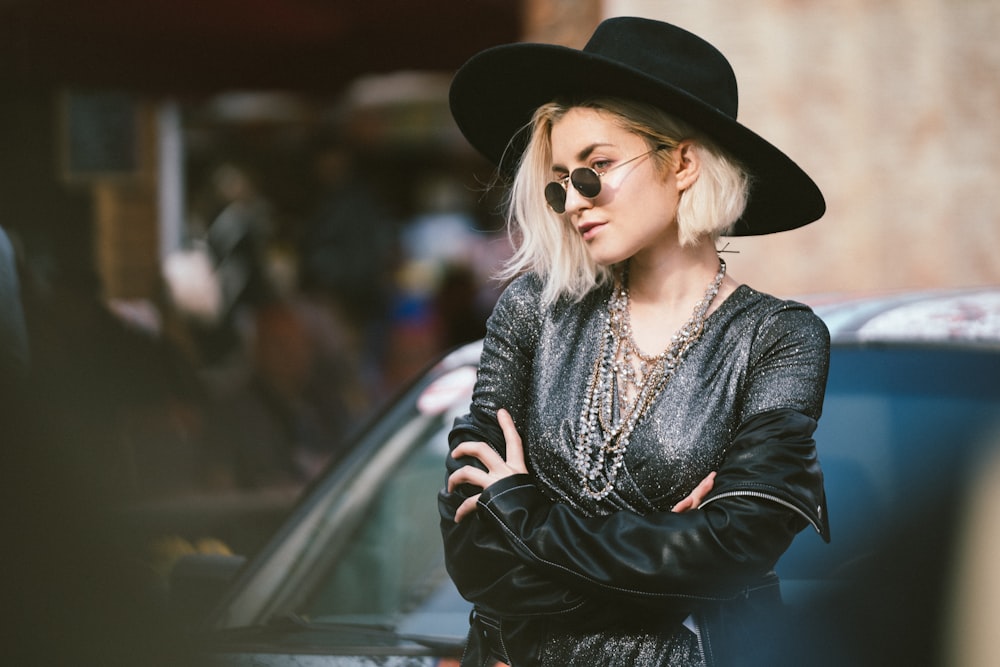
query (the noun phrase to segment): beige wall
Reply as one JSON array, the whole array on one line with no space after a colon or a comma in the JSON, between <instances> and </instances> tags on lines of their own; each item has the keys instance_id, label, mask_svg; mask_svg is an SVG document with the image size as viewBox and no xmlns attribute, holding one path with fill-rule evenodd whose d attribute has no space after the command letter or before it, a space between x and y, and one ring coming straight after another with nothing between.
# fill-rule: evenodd
<instances>
[{"instance_id":1,"label":"beige wall","mask_svg":"<svg viewBox=\"0 0 1000 667\"><path fill-rule=\"evenodd\" d=\"M740 84L740 120L787 152L816 179L826 196L829 210L821 221L803 229L758 239L733 239L730 245L741 254L726 256L735 277L761 289L782 295L835 291L1000 284L1000 42L994 33L1000 24L1000 3L990 0L758 0L750 3L725 0L604 0L604 15L637 15L669 21L702 35L722 50L732 62Z\"/></svg>"}]
</instances>

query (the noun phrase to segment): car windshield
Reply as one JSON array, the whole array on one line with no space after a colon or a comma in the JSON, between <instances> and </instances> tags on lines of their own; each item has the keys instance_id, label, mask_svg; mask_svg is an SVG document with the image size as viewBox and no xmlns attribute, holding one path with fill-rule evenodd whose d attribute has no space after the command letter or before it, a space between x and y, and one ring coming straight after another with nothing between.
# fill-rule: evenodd
<instances>
[{"instance_id":1,"label":"car windshield","mask_svg":"<svg viewBox=\"0 0 1000 667\"><path fill-rule=\"evenodd\" d=\"M432 637L461 642L467 631L470 605L458 595L445 569L435 498L445 481L444 461L448 450L447 434L455 417L468 409L474 382L478 347L465 354L459 351L420 381L371 426L348 456L305 496L285 526L244 573L208 624L216 630L281 626L293 631L337 627L347 636L360 628L389 629L397 635L427 643Z\"/></svg>"},{"instance_id":2,"label":"car windshield","mask_svg":"<svg viewBox=\"0 0 1000 667\"><path fill-rule=\"evenodd\" d=\"M329 563L313 589L298 610L299 614L316 622L356 622L402 626L401 631L429 634L441 633L444 628L462 629L468 618L468 605L452 589L445 567L434 499L444 482L444 459L447 453L447 425L444 419L435 419L419 431L413 448L381 482L369 505L364 509L356 530L333 561Z\"/></svg>"}]
</instances>

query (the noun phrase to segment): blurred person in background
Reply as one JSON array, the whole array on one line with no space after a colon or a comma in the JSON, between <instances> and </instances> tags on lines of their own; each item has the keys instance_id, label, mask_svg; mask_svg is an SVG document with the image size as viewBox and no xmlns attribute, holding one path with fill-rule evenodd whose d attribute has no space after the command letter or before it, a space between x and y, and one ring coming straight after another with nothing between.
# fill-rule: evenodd
<instances>
[{"instance_id":1,"label":"blurred person in background","mask_svg":"<svg viewBox=\"0 0 1000 667\"><path fill-rule=\"evenodd\" d=\"M351 334L350 340L360 364L362 384L371 395L377 395L382 385L382 361L387 342L389 313L394 290L393 279L397 256L395 216L366 177L352 147L339 139L324 141L314 160L314 171L321 192L311 215L305 220L298 247L301 290L312 298L323 300Z\"/></svg>"},{"instance_id":2,"label":"blurred person in background","mask_svg":"<svg viewBox=\"0 0 1000 667\"><path fill-rule=\"evenodd\" d=\"M323 468L345 452L347 438L363 416L368 404L358 381L357 359L349 354L348 335L328 310L307 300L289 297L259 305L254 311L246 345L249 365L247 376L214 398L210 431L209 471L212 488L233 486L246 489L273 487L300 487L314 478Z\"/></svg>"},{"instance_id":3,"label":"blurred person in background","mask_svg":"<svg viewBox=\"0 0 1000 667\"><path fill-rule=\"evenodd\" d=\"M89 253L80 250L92 247L91 225L83 209L78 219L68 219L51 246L47 261L26 262L22 285L23 304L31 354L30 383L41 400L34 418L43 419L63 462L81 478L100 482L94 487L109 503L123 503L192 488L196 483L201 444L199 410L205 399L204 387L193 365L180 348L157 328L156 322L122 315L128 311L108 302L100 276Z\"/></svg>"},{"instance_id":4,"label":"blurred person in background","mask_svg":"<svg viewBox=\"0 0 1000 667\"><path fill-rule=\"evenodd\" d=\"M165 271L175 306L188 316L188 324L197 347L199 365L222 366L233 361L230 356L240 354L240 329L244 318L257 305L274 297L275 289L268 262L269 245L275 233L272 208L255 183L248 170L234 163L224 162L212 170L208 195L192 212L191 237L187 247L168 256Z\"/></svg>"},{"instance_id":5,"label":"blurred person in background","mask_svg":"<svg viewBox=\"0 0 1000 667\"><path fill-rule=\"evenodd\" d=\"M400 232L400 266L396 273L396 287L391 316L386 365L390 386L399 386L411 378L445 351L481 338L485 332L485 320L496 298L491 290L493 274L500 266L489 254L489 246L495 241L491 235L476 229L468 194L451 176L442 173L425 176L416 187L416 215L409 219Z\"/></svg>"},{"instance_id":6,"label":"blurred person in background","mask_svg":"<svg viewBox=\"0 0 1000 667\"><path fill-rule=\"evenodd\" d=\"M62 264L41 287L36 276L23 274L6 235L0 230L0 356L4 359L0 385L0 425L5 460L0 468L0 522L5 544L0 560L4 629L0 649L0 663L12 665L63 665L121 667L190 664L186 643L165 613L152 576L118 519L117 511L140 491L126 426L135 410L160 404L178 386L169 379L173 374L157 346L126 328L96 299L94 279L78 283L81 274Z\"/></svg>"}]
</instances>

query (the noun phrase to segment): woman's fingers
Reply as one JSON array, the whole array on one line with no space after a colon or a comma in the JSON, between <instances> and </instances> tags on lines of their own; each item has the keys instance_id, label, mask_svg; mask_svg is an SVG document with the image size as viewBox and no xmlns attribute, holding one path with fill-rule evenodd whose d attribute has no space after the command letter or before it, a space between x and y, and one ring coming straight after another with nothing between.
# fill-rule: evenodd
<instances>
[{"instance_id":1,"label":"woman's fingers","mask_svg":"<svg viewBox=\"0 0 1000 667\"><path fill-rule=\"evenodd\" d=\"M476 466L466 465L461 467L448 477L448 491L452 491L461 484L470 484L477 487L484 488L498 480L507 467L503 459L488 443L473 441L459 443L452 451L451 456L455 458L470 457L478 460L488 469L484 471Z\"/></svg>"},{"instance_id":2,"label":"woman's fingers","mask_svg":"<svg viewBox=\"0 0 1000 667\"><path fill-rule=\"evenodd\" d=\"M451 454L453 458L460 458L464 456L469 456L478 459L487 469L491 470L500 466L504 463L503 459L498 452L485 442L468 441L461 443L453 449Z\"/></svg>"},{"instance_id":3,"label":"woman's fingers","mask_svg":"<svg viewBox=\"0 0 1000 667\"><path fill-rule=\"evenodd\" d=\"M506 464L515 472L520 473L527 472L523 448L522 441L512 417L507 410L502 408L497 411L497 418L505 439L506 447Z\"/></svg>"},{"instance_id":4,"label":"woman's fingers","mask_svg":"<svg viewBox=\"0 0 1000 667\"><path fill-rule=\"evenodd\" d=\"M672 509L673 512L679 513L694 509L701 505L701 504L714 487L714 482L716 473L713 471L704 478L687 497L675 505Z\"/></svg>"},{"instance_id":5,"label":"woman's fingers","mask_svg":"<svg viewBox=\"0 0 1000 667\"><path fill-rule=\"evenodd\" d=\"M716 472L713 471L708 474L699 484L691 495L696 499L696 506L699 506L708 495L714 487L714 483L716 476Z\"/></svg>"},{"instance_id":6,"label":"woman's fingers","mask_svg":"<svg viewBox=\"0 0 1000 667\"><path fill-rule=\"evenodd\" d=\"M527 472L522 442L512 418L507 410L501 408L497 413L497 418L505 439L506 460L487 443L474 441L462 442L452 450L451 456L457 459L464 457L472 457L481 462L486 470L470 465L464 465L450 475L448 479L448 491L452 492L462 484L468 484L483 489L504 478L513 475ZM476 511L479 493L464 500L456 511L455 521L459 522L463 518Z\"/></svg>"},{"instance_id":7,"label":"woman's fingers","mask_svg":"<svg viewBox=\"0 0 1000 667\"><path fill-rule=\"evenodd\" d=\"M671 508L671 512L676 513L683 513L691 509L692 509L692 503L690 495L683 500L679 502Z\"/></svg>"},{"instance_id":8,"label":"woman's fingers","mask_svg":"<svg viewBox=\"0 0 1000 667\"><path fill-rule=\"evenodd\" d=\"M476 494L464 500L457 509L455 515L455 523L459 523L466 517L472 514L477 510L478 506L477 504L480 496L480 494Z\"/></svg>"},{"instance_id":9,"label":"woman's fingers","mask_svg":"<svg viewBox=\"0 0 1000 667\"><path fill-rule=\"evenodd\" d=\"M469 465L460 468L451 474L448 478L448 491L452 492L459 486L463 484L469 484L480 488L484 488L492 483L489 473L474 466Z\"/></svg>"}]
</instances>

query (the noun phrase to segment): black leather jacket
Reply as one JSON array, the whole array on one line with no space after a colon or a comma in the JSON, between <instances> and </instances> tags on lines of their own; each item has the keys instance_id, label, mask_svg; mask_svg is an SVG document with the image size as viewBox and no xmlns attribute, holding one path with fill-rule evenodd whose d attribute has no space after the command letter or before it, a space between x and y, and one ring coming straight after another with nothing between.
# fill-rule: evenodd
<instances>
[{"instance_id":1,"label":"black leather jacket","mask_svg":"<svg viewBox=\"0 0 1000 667\"><path fill-rule=\"evenodd\" d=\"M749 651L764 636L759 621L780 615L780 593L772 568L798 532L809 523L829 542L823 481L812 436L816 421L792 409L779 409L754 416L741 426L719 470L713 490L699 509L684 513L656 512L644 515L622 511L599 517L585 516L547 498L527 474L511 476L483 490L476 513L457 525L453 516L460 502L478 489L462 488L438 496L448 569L461 594L476 605L463 666L491 665L499 658L516 667L538 664L540 647L550 623L567 623L576 628L605 628L615 623L676 623L693 614L699 628L701 648L709 666L755 664ZM458 419L449 439L452 448L464 440L482 440L505 453L499 427ZM448 458L448 473L471 461Z\"/></svg>"}]
</instances>

